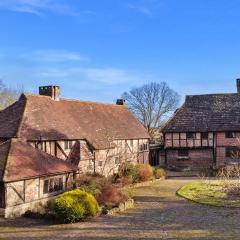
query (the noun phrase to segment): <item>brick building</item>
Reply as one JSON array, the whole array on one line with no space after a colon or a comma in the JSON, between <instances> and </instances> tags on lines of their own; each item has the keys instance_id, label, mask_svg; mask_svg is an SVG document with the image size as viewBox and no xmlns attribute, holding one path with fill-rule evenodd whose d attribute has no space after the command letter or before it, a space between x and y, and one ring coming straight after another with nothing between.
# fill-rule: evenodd
<instances>
[{"instance_id":1,"label":"brick building","mask_svg":"<svg viewBox=\"0 0 240 240\"><path fill-rule=\"evenodd\" d=\"M235 157L240 143L238 140L240 136L240 79L237 79L237 93L229 94L212 94L187 96L184 104L175 113L162 129L164 136L165 160L165 164L169 169L178 170L193 170L191 171L208 170L226 165L239 164L240 162Z\"/></svg>"},{"instance_id":2,"label":"brick building","mask_svg":"<svg viewBox=\"0 0 240 240\"><path fill-rule=\"evenodd\" d=\"M97 172L106 175L112 174L118 170L119 165L125 161L136 163L148 163L149 147L149 136L146 130L127 109L123 100L118 100L116 105L63 99L59 98L60 88L56 86L39 87L39 95L22 94L17 102L0 112L0 206L6 217L17 216L29 209L34 210L40 208L52 197L66 190L74 187L74 179L83 173L90 172Z\"/></svg>"}]
</instances>

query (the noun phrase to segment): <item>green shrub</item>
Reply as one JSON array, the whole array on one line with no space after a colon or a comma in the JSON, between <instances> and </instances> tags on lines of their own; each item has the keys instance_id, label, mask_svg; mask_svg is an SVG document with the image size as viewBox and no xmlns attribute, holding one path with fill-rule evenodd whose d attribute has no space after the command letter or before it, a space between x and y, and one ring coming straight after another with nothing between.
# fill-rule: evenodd
<instances>
[{"instance_id":1,"label":"green shrub","mask_svg":"<svg viewBox=\"0 0 240 240\"><path fill-rule=\"evenodd\" d=\"M139 180L145 182L143 181L147 181L150 180L153 176L153 168L148 164L139 164L135 167L137 167L137 171Z\"/></svg>"},{"instance_id":2,"label":"green shrub","mask_svg":"<svg viewBox=\"0 0 240 240\"><path fill-rule=\"evenodd\" d=\"M167 175L165 170L162 168L155 168L153 172L156 179L166 178Z\"/></svg>"},{"instance_id":3,"label":"green shrub","mask_svg":"<svg viewBox=\"0 0 240 240\"><path fill-rule=\"evenodd\" d=\"M126 163L122 165L119 171L119 172L121 176L122 177L126 177L131 176L134 183L139 182L139 177L138 170L136 166L137 165L135 165L131 163Z\"/></svg>"},{"instance_id":4,"label":"green shrub","mask_svg":"<svg viewBox=\"0 0 240 240\"><path fill-rule=\"evenodd\" d=\"M56 215L57 219L63 222L67 223L71 223L83 220L87 218L87 217L94 216L99 212L99 206L95 198L92 194L86 192L78 189L76 189L62 194L55 199L50 201L49 206L51 210L53 210Z\"/></svg>"},{"instance_id":5,"label":"green shrub","mask_svg":"<svg viewBox=\"0 0 240 240\"><path fill-rule=\"evenodd\" d=\"M81 185L79 189L80 189L86 192L90 193L94 196L96 197L97 195L101 193L101 189L103 187L100 185L101 184L97 182L93 180L94 181L92 181L87 184Z\"/></svg>"}]
</instances>

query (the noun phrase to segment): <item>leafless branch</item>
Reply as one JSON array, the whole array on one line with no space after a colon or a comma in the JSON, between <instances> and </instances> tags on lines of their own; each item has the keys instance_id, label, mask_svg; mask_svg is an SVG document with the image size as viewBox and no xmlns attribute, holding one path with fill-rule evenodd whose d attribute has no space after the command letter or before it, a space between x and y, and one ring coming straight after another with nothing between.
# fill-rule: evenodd
<instances>
[{"instance_id":1,"label":"leafless branch","mask_svg":"<svg viewBox=\"0 0 240 240\"><path fill-rule=\"evenodd\" d=\"M159 83L153 83L148 84L144 85L138 88L134 88L129 92L124 92L122 96L127 102L128 109L142 122L142 124L146 127L150 133L155 129L160 127L161 124L165 117L176 109L179 103L180 97L177 93L170 88L165 82Z\"/></svg>"}]
</instances>

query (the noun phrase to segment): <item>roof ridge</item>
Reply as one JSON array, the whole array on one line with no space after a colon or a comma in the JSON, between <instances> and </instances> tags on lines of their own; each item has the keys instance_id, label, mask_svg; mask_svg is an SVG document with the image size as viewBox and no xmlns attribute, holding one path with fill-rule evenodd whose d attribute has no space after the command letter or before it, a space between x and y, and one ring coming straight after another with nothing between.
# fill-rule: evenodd
<instances>
[{"instance_id":1,"label":"roof ridge","mask_svg":"<svg viewBox=\"0 0 240 240\"><path fill-rule=\"evenodd\" d=\"M213 96L226 95L230 96L231 95L239 95L240 96L238 93L217 93L209 94L211 93L207 94L201 94L187 95L185 96L187 97L202 96Z\"/></svg>"},{"instance_id":2,"label":"roof ridge","mask_svg":"<svg viewBox=\"0 0 240 240\"><path fill-rule=\"evenodd\" d=\"M113 103L109 103L101 102L92 101L77 99L61 98L56 102L63 101L76 102L87 103L92 104L107 105L121 107L125 107L125 105L118 105ZM30 97L43 98L47 98L53 101L56 101L50 98L52 97L47 96L34 94L29 93L25 93L22 95L26 96L26 98Z\"/></svg>"}]
</instances>

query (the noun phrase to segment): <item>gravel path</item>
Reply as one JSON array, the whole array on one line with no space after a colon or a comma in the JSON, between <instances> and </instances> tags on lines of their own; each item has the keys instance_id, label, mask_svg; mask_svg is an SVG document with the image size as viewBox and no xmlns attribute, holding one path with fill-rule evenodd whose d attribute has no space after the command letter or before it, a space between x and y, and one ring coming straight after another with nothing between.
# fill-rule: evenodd
<instances>
[{"instance_id":1,"label":"gravel path","mask_svg":"<svg viewBox=\"0 0 240 240\"><path fill-rule=\"evenodd\" d=\"M0 239L68 239L99 240L148 239L174 239L213 240L217 239L230 240L240 239L240 209L219 208L199 205L178 197L175 194L176 190L193 179L171 179L156 183L149 187L142 187L134 190L136 205L135 209L123 214L112 216L105 216L87 222L68 225L49 225L43 221L26 219L21 218L16 220L0 220Z\"/></svg>"}]
</instances>

